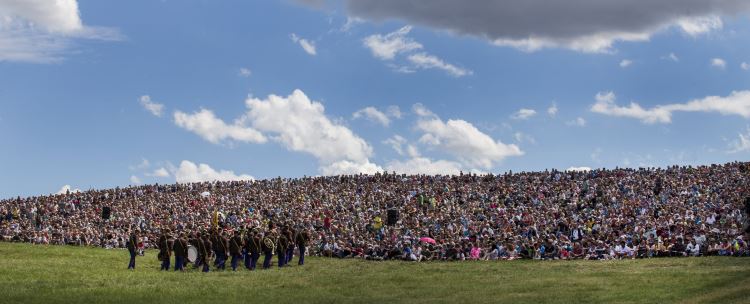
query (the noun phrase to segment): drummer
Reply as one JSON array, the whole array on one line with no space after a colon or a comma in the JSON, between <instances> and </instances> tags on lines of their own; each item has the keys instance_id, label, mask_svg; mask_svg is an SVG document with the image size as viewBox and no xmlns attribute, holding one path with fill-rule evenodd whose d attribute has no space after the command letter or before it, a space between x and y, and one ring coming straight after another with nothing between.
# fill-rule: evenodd
<instances>
[{"instance_id":1,"label":"drummer","mask_svg":"<svg viewBox=\"0 0 750 304\"><path fill-rule=\"evenodd\" d=\"M179 234L179 236L174 241L173 247L175 258L175 268L174 266L175 271L184 271L185 258L187 255L188 244L187 242L185 232Z\"/></svg>"}]
</instances>

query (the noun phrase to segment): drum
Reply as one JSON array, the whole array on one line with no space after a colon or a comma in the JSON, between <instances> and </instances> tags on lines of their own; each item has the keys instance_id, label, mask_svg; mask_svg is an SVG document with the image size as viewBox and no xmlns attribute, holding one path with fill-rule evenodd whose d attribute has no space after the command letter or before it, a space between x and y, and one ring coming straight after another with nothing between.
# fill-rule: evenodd
<instances>
[{"instance_id":1,"label":"drum","mask_svg":"<svg viewBox=\"0 0 750 304\"><path fill-rule=\"evenodd\" d=\"M198 257L198 252L197 248L191 245L189 245L187 251L187 258L189 262L194 263L195 263Z\"/></svg>"}]
</instances>

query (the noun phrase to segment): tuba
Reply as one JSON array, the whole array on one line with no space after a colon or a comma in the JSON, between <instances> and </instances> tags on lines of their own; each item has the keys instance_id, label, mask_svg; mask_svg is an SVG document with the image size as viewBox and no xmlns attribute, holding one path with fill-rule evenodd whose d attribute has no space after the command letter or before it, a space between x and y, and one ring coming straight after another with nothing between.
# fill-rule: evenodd
<instances>
[{"instance_id":1,"label":"tuba","mask_svg":"<svg viewBox=\"0 0 750 304\"><path fill-rule=\"evenodd\" d=\"M263 240L264 245L269 248L271 248L272 253L274 250L275 252L275 245L276 245L272 238L268 236L266 236Z\"/></svg>"}]
</instances>

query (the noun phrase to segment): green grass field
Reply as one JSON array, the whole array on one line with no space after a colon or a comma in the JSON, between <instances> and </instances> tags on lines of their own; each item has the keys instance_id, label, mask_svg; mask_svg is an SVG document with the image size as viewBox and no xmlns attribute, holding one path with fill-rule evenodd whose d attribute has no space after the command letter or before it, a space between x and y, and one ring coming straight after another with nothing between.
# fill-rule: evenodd
<instances>
[{"instance_id":1,"label":"green grass field","mask_svg":"<svg viewBox=\"0 0 750 304\"><path fill-rule=\"evenodd\" d=\"M750 303L750 258L670 258L645 260L601 261L527 261L436 263L377 262L315 258L310 258L305 266L261 271L213 272L206 274L193 271L185 273L161 273L153 250L144 257L137 258L137 271L126 271L128 256L127 251L71 247L0 243L0 302L7 303L212 303L341 303L390 302L434 303L438 302L471 303L525 302L536 303L666 303L674 302L712 303Z\"/></svg>"}]
</instances>

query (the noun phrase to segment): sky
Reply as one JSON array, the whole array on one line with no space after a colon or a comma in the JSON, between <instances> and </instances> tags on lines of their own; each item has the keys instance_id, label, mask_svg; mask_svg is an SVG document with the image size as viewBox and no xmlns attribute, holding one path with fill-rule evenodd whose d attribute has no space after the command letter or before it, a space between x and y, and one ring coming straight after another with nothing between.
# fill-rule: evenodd
<instances>
[{"instance_id":1,"label":"sky","mask_svg":"<svg viewBox=\"0 0 750 304\"><path fill-rule=\"evenodd\" d=\"M497 173L526 171L712 164L750 160L750 2L743 0L572 0L568 1L516 0L287 0L283 1L149 0L0 0L0 198L144 184L388 172L415 174Z\"/></svg>"}]
</instances>

